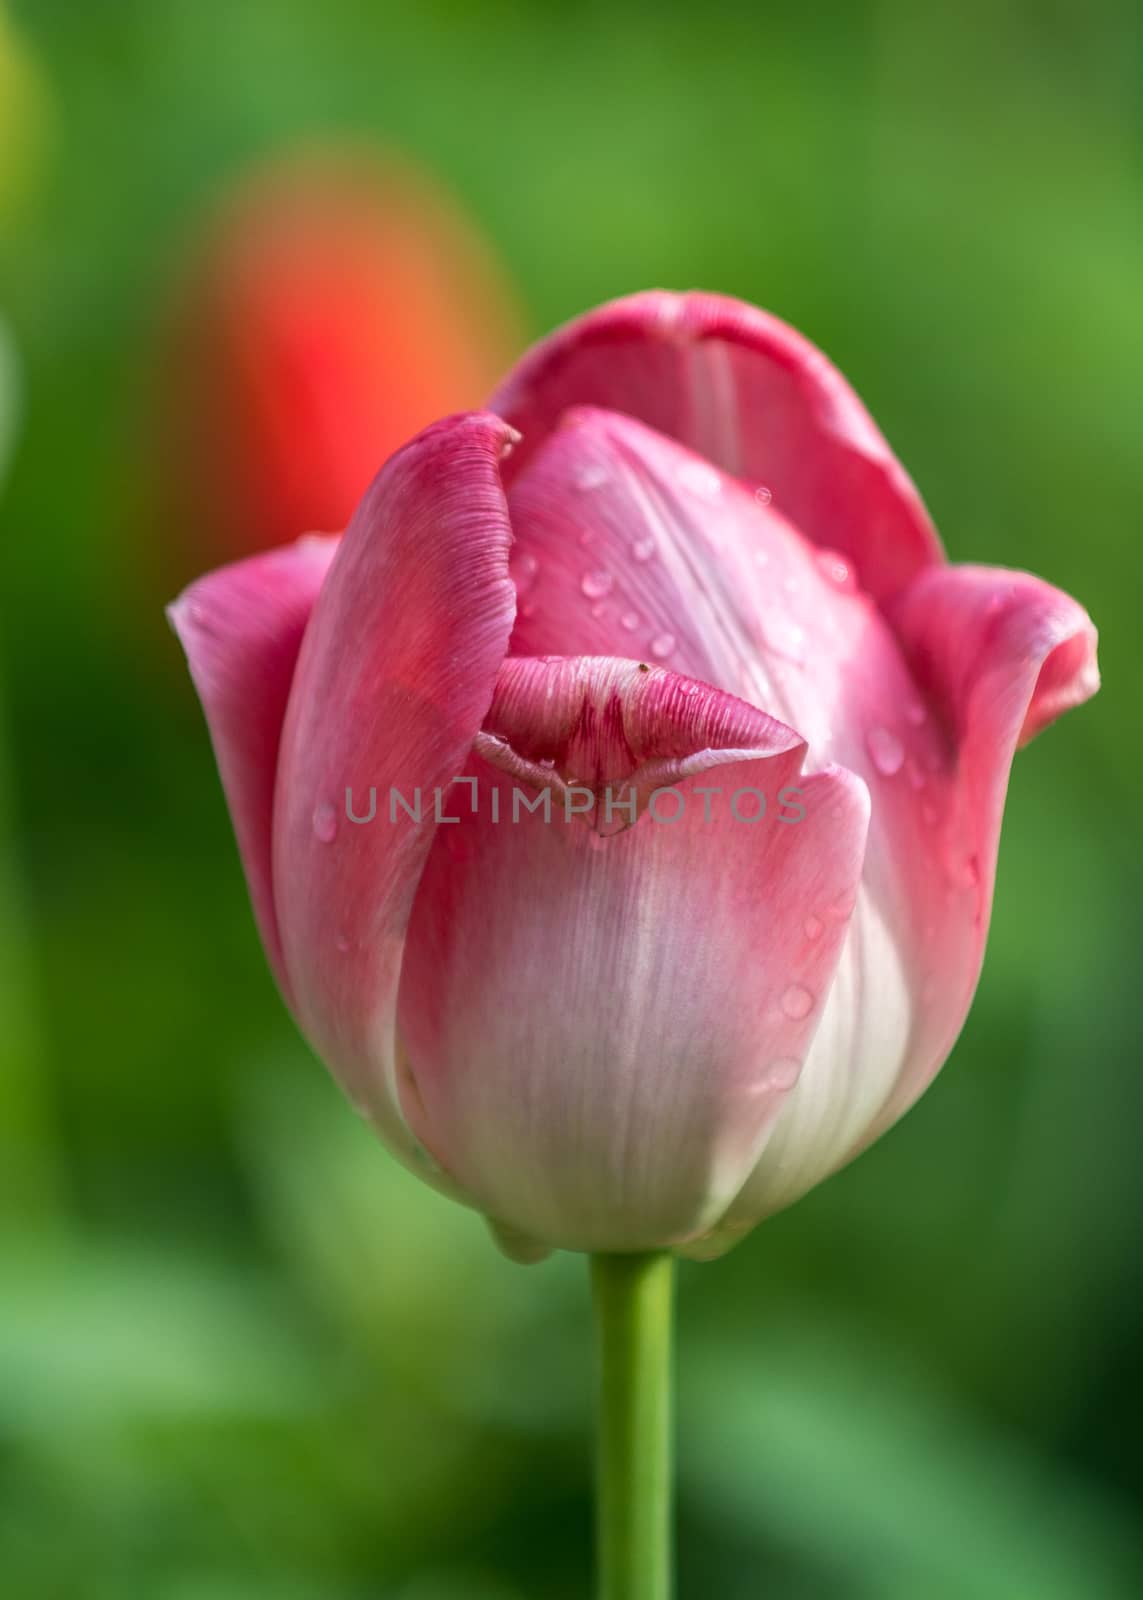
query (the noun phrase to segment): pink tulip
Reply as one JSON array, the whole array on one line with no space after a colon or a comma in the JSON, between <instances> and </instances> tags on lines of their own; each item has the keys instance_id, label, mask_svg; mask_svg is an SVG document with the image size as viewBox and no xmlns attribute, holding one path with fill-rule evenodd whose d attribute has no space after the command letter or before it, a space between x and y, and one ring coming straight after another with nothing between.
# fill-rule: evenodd
<instances>
[{"instance_id":1,"label":"pink tulip","mask_svg":"<svg viewBox=\"0 0 1143 1600\"><path fill-rule=\"evenodd\" d=\"M306 1035L389 1145L443 1188L489 1215L512 1248L715 1253L846 1162L900 1117L934 1077L963 1025L982 964L1008 773L1015 748L1098 687L1095 628L1076 601L1027 573L948 564L918 493L852 390L818 350L774 317L716 295L649 292L600 308L537 345L481 414L453 416L422 432L383 466L341 540L312 538L206 575L171 608L208 720L264 943L282 992Z\"/></svg>"}]
</instances>

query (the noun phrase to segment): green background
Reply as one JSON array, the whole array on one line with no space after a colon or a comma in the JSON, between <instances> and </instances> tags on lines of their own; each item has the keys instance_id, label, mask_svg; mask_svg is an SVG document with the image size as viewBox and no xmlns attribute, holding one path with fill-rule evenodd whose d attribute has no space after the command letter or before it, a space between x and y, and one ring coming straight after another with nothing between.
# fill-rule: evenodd
<instances>
[{"instance_id":1,"label":"green background","mask_svg":"<svg viewBox=\"0 0 1143 1600\"><path fill-rule=\"evenodd\" d=\"M526 1270L498 1257L479 1219L424 1190L377 1147L295 1035L263 966L201 717L146 581L165 531L145 514L147 365L155 320L203 206L249 159L318 133L375 134L434 167L479 221L516 280L533 334L607 296L655 284L723 290L762 303L808 332L848 373L922 489L953 557L1033 569L1082 599L1101 628L1105 691L1018 758L1006 819L993 932L978 1000L951 1061L921 1105L883 1143L716 1264L682 1269L680 1316L680 1593L684 1600L1088 1600L1142 1593L1140 1351L1143 1340L1143 1080L1138 1043L1140 707L1141 25L1127 4L742 6L370 4L363 0L28 0L12 9L42 86L34 175L0 224L0 304L22 364L22 422L0 513L0 709L4 732L0 837L0 1585L16 1599L165 1600L570 1600L588 1593L590 1365L585 1263L569 1256Z\"/></svg>"}]
</instances>

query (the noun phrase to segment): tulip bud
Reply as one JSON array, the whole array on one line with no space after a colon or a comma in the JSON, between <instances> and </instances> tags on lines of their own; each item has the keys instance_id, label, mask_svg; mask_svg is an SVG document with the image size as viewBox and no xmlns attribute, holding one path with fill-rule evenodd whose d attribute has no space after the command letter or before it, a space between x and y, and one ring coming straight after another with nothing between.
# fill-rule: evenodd
<instances>
[{"instance_id":1,"label":"tulip bud","mask_svg":"<svg viewBox=\"0 0 1143 1600\"><path fill-rule=\"evenodd\" d=\"M394 1151L489 1217L512 1250L717 1252L850 1159L910 1106L942 1065L964 1021L983 958L1008 772L1016 748L1098 687L1093 624L1078 603L1027 573L949 565L918 494L852 390L819 352L774 317L717 296L648 293L604 307L546 339L519 364L483 414L448 417L387 461L339 542L313 539L207 575L172 608L210 726L263 938L284 996L313 1045Z\"/></svg>"},{"instance_id":2,"label":"tulip bud","mask_svg":"<svg viewBox=\"0 0 1143 1600\"><path fill-rule=\"evenodd\" d=\"M178 292L165 340L157 399L162 437L166 515L199 566L279 544L313 530L341 531L379 465L407 438L438 416L478 403L517 347L515 308L491 254L473 227L427 175L404 163L351 151L316 151L285 159L246 177L227 194L197 247Z\"/></svg>"}]
</instances>

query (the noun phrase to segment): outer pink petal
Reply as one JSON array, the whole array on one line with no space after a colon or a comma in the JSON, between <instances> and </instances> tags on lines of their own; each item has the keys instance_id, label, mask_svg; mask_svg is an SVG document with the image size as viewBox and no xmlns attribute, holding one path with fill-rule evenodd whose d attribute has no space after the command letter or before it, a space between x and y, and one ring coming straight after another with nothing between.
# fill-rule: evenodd
<instances>
[{"instance_id":1,"label":"outer pink petal","mask_svg":"<svg viewBox=\"0 0 1143 1600\"><path fill-rule=\"evenodd\" d=\"M968 884L976 898L972 940L935 971L945 1005L936 1008L871 1136L889 1126L919 1095L952 1047L966 1014L979 976L991 908L1002 818L1014 752L1063 712L1089 699L1099 687L1096 629L1083 606L1034 575L995 568L960 566L924 573L902 599L893 618L911 668L950 728L957 750L955 803L947 825L944 861L954 888Z\"/></svg>"},{"instance_id":2,"label":"outer pink petal","mask_svg":"<svg viewBox=\"0 0 1143 1600\"><path fill-rule=\"evenodd\" d=\"M511 474L521 471L565 410L582 403L628 413L686 444L729 473L767 487L777 508L809 538L856 561L865 588L879 603L893 597L925 566L943 561L939 540L917 491L853 390L820 351L781 320L743 303L713 294L652 291L613 302L571 322L532 348L489 403L523 433L523 445Z\"/></svg>"},{"instance_id":3,"label":"outer pink petal","mask_svg":"<svg viewBox=\"0 0 1143 1600\"><path fill-rule=\"evenodd\" d=\"M488 706L512 626L516 600L507 572L510 531L498 465L513 436L500 418L478 414L450 418L426 430L387 462L351 521L315 610L296 673L284 731L275 803L274 884L284 955L301 1025L348 1092L403 1155L416 1153L398 1106L395 1008L407 923L433 833L433 792L462 771ZM419 823L398 807L398 820L389 824L390 789L425 805ZM349 819L368 815L369 789L376 790L377 817L370 826Z\"/></svg>"},{"instance_id":4,"label":"outer pink petal","mask_svg":"<svg viewBox=\"0 0 1143 1600\"><path fill-rule=\"evenodd\" d=\"M168 617L187 654L189 669L205 712L244 867L258 927L274 974L286 997L290 997L271 885L271 830L274 788L282 725L303 634L338 543L337 536L309 536L289 546L221 568L194 582L168 609Z\"/></svg>"},{"instance_id":5,"label":"outer pink petal","mask_svg":"<svg viewBox=\"0 0 1143 1600\"><path fill-rule=\"evenodd\" d=\"M942 826L952 807L953 749L946 732L926 708L886 618L854 584L852 570L838 554L818 550L746 487L630 417L591 411L570 413L510 490L518 570L527 580L513 643L515 652L631 650L740 696L797 729L809 745L808 767L834 762L865 778L874 800L865 871L845 950L805 1071L778 1124L793 1131L780 1155L769 1145L763 1159L771 1186L759 1215L793 1198L837 1165L878 1115L908 1062L921 1015L931 1004L932 953L947 940L971 940L976 901L966 888L947 901ZM917 887L932 882L936 904Z\"/></svg>"},{"instance_id":6,"label":"outer pink petal","mask_svg":"<svg viewBox=\"0 0 1143 1600\"><path fill-rule=\"evenodd\" d=\"M869 802L861 781L837 769L799 778L804 745L788 728L708 686L626 660L507 660L470 774L478 788L456 787L422 880L409 933L399 1009L418 1099L409 1098L423 1140L469 1195L517 1236L584 1251L647 1248L677 1241L711 1226L743 1182L799 1072L829 989L860 869ZM604 834L555 806L551 821L512 806L517 785L532 799L573 777L600 791L593 813ZM651 787L674 785L683 797L683 817L671 823L676 798L663 797L632 826L610 833L603 788L626 781L648 801ZM779 790L797 786L806 815L782 822ZM754 796L739 796L737 821L729 798L745 786L766 794L769 814L753 822Z\"/></svg>"},{"instance_id":7,"label":"outer pink petal","mask_svg":"<svg viewBox=\"0 0 1143 1600\"><path fill-rule=\"evenodd\" d=\"M894 617L912 668L931 694L956 746L951 785L924 773L923 814L933 841L928 849L891 831L867 852L867 873L876 871L878 858L896 850L909 878L911 921L890 917L894 949L913 960L915 1004L905 1050L895 1065L889 1094L852 1143L828 1135L829 1118L814 1124L812 1091L817 1057L826 1055L847 1006L844 988L836 983L798 1092L780 1118L757 1167L717 1231L695 1253L718 1253L763 1215L788 1202L878 1137L918 1098L945 1060L964 1022L980 972L990 912L1000 828L1012 754L1056 715L1088 698L1098 686L1095 630L1081 606L1037 577L995 569L962 567L924 573L905 597ZM887 782L874 795L875 812Z\"/></svg>"},{"instance_id":8,"label":"outer pink petal","mask_svg":"<svg viewBox=\"0 0 1143 1600\"><path fill-rule=\"evenodd\" d=\"M965 569L928 568L887 618L854 586L852 569L838 554L813 550L771 505L758 505L749 490L643 425L613 413L569 412L510 489L518 571L526 585L512 648L520 652L628 650L655 659L745 698L798 729L810 746L809 766L833 761L864 777L873 796L873 812L861 891L825 1013L796 1091L790 1096L732 1223L744 1224L788 1202L835 1168L914 1099L944 1059L966 1015L981 960L1006 770L1017 735L997 740L993 722L982 735L999 774L986 847L980 822L966 827L963 721L944 714L953 692L941 676L961 671L957 696L964 701L981 671L977 697L999 711L1013 694L1026 728L1086 693L1087 619L1070 602L1032 580L1006 645L992 660L982 635L999 614L1004 574L983 580L960 575ZM1046 656L1035 697L1015 665L1025 659L1034 678ZM967 609L977 598L985 615L974 622Z\"/></svg>"}]
</instances>

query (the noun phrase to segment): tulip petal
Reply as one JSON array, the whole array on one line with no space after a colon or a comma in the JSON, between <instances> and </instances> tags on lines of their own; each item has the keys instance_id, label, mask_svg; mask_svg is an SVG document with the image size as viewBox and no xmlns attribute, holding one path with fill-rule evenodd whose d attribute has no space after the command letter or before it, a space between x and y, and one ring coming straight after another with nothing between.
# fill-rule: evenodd
<instances>
[{"instance_id":1,"label":"tulip petal","mask_svg":"<svg viewBox=\"0 0 1143 1600\"><path fill-rule=\"evenodd\" d=\"M954 904L945 904L944 823L952 812L953 748L939 720L928 712L885 616L855 584L852 570L837 553L815 550L783 517L743 485L642 424L612 412L570 412L510 489L516 568L528 576L513 641L513 652L640 650L652 659L669 644L667 664L765 709L799 731L810 747L809 768L833 762L865 778L874 799L862 885L822 1027L780 1125L797 1133L779 1165L783 1184L806 1187L837 1164L878 1114L907 1063L920 1012L928 1006L933 954L952 920L971 931L976 904L970 886L956 888ZM604 574L611 582L604 602L593 602L583 589L599 590ZM634 634L623 626L634 611L641 621ZM933 882L939 905L919 886Z\"/></svg>"},{"instance_id":2,"label":"tulip petal","mask_svg":"<svg viewBox=\"0 0 1143 1600\"><path fill-rule=\"evenodd\" d=\"M186 652L190 673L204 709L247 880L257 924L272 970L283 992L290 999L271 884L271 833L274 789L280 740L290 688L305 629L339 541L335 536L309 536L289 546L218 569L195 582L168 608L168 617Z\"/></svg>"},{"instance_id":3,"label":"tulip petal","mask_svg":"<svg viewBox=\"0 0 1143 1600\"><path fill-rule=\"evenodd\" d=\"M489 704L512 626L516 601L507 568L511 535L498 466L514 435L500 419L485 413L452 417L427 429L386 463L348 527L307 632L286 719L275 804L274 884L284 955L300 1024L347 1092L405 1158L419 1153L400 1111L394 1018L406 928L421 871L433 838L433 794L462 771ZM392 791L399 791L418 816L398 806L390 823ZM369 793L372 788L378 814L367 823Z\"/></svg>"},{"instance_id":4,"label":"tulip petal","mask_svg":"<svg viewBox=\"0 0 1143 1600\"><path fill-rule=\"evenodd\" d=\"M957 748L955 808L946 838L945 859L955 881L979 883L972 938L960 952L959 993L942 1016L930 1007L925 1033L870 1137L888 1128L919 1095L950 1050L966 1015L979 975L991 909L1003 812L1014 753L1058 716L1090 698L1098 690L1097 631L1083 606L1033 574L964 564L923 573L894 610L894 624L913 673L950 728Z\"/></svg>"},{"instance_id":5,"label":"tulip petal","mask_svg":"<svg viewBox=\"0 0 1143 1600\"><path fill-rule=\"evenodd\" d=\"M943 560L939 539L917 491L853 390L820 350L779 319L736 300L711 294L652 291L615 301L573 321L535 346L511 373L489 404L523 433L523 444L507 481L511 484L568 408L586 404L629 414L687 445L729 473L766 487L778 509L815 543L838 551L857 565L864 587L879 603L890 600L925 566Z\"/></svg>"},{"instance_id":6,"label":"tulip petal","mask_svg":"<svg viewBox=\"0 0 1143 1600\"><path fill-rule=\"evenodd\" d=\"M871 830L866 877L890 849L908 874L909 906L883 896L860 908L798 1090L784 1110L752 1176L717 1229L688 1253L716 1255L762 1217L784 1206L874 1141L916 1101L945 1061L963 1024L979 977L991 908L1001 821L1012 759L1016 749L1063 711L1089 698L1098 686L1095 630L1084 608L1042 580L1023 573L966 566L926 571L910 589L892 617L911 669L947 730L955 753L949 776L915 767L924 780L918 797L930 844L910 829L907 809L897 806L888 834ZM910 998L910 1023L904 1049L886 1050L892 1067L885 1096L853 1139L854 1122L839 1122L831 1101L843 1091L844 1040L869 1040L868 1004L845 982L856 949L870 969L880 969L883 996L902 985ZM874 785L874 819L885 805L892 781ZM900 801L914 785L906 782L897 790Z\"/></svg>"},{"instance_id":7,"label":"tulip petal","mask_svg":"<svg viewBox=\"0 0 1143 1600\"><path fill-rule=\"evenodd\" d=\"M472 789L457 788L422 877L408 938L399 1009L422 1142L487 1213L526 1239L582 1250L651 1248L685 1238L715 1221L749 1172L809 1047L838 958L861 865L869 802L863 783L838 768L800 777L805 745L789 728L711 687L630 660L507 659L469 771ZM767 799L766 815L755 817L759 790Z\"/></svg>"}]
</instances>

